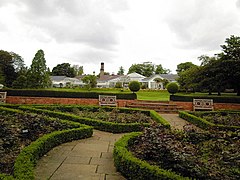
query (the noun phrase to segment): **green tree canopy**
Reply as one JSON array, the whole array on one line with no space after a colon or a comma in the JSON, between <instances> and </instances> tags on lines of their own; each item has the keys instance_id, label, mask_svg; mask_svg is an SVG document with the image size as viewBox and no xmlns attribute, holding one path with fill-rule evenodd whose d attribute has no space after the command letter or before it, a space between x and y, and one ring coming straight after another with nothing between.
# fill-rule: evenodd
<instances>
[{"instance_id":1,"label":"green tree canopy","mask_svg":"<svg viewBox=\"0 0 240 180\"><path fill-rule=\"evenodd\" d=\"M226 38L225 43L226 43L225 45L221 45L221 47L223 51L224 52L219 54L219 55L221 59L226 60L231 60L240 61L240 37L232 35L228 38Z\"/></svg>"},{"instance_id":2,"label":"green tree canopy","mask_svg":"<svg viewBox=\"0 0 240 180\"><path fill-rule=\"evenodd\" d=\"M83 68L83 66L75 65L73 65L74 73L76 76L79 76L83 74L84 73Z\"/></svg>"},{"instance_id":3,"label":"green tree canopy","mask_svg":"<svg viewBox=\"0 0 240 180\"><path fill-rule=\"evenodd\" d=\"M29 70L27 75L27 79L29 83L29 87L32 88L44 88L49 87L51 82L50 80L49 73L48 69L46 65L46 61L44 55L44 51L42 50L38 50L34 57L32 61L32 63Z\"/></svg>"},{"instance_id":4,"label":"green tree canopy","mask_svg":"<svg viewBox=\"0 0 240 180\"><path fill-rule=\"evenodd\" d=\"M176 70L179 76L179 74L194 66L197 66L191 62L184 62L186 63L181 63L177 65L177 69Z\"/></svg>"},{"instance_id":5,"label":"green tree canopy","mask_svg":"<svg viewBox=\"0 0 240 180\"><path fill-rule=\"evenodd\" d=\"M117 74L118 75L124 75L124 69L122 65L121 67L120 65L119 70Z\"/></svg>"},{"instance_id":6,"label":"green tree canopy","mask_svg":"<svg viewBox=\"0 0 240 180\"><path fill-rule=\"evenodd\" d=\"M170 69L167 69L163 68L161 64L157 65L155 67L155 74L169 74L171 72Z\"/></svg>"},{"instance_id":7,"label":"green tree canopy","mask_svg":"<svg viewBox=\"0 0 240 180\"><path fill-rule=\"evenodd\" d=\"M75 69L72 67L71 66L69 63L61 63L63 64L58 64L57 66L53 68L52 73L53 76L64 76L71 77L75 77L76 73L75 75Z\"/></svg>"},{"instance_id":8,"label":"green tree canopy","mask_svg":"<svg viewBox=\"0 0 240 180\"><path fill-rule=\"evenodd\" d=\"M0 64L1 74L2 78L1 76L1 81L3 81L3 84L8 87L11 87L13 82L17 77L17 73L15 71L14 66L14 62L12 57L10 53L6 51L2 50L0 50Z\"/></svg>"},{"instance_id":9,"label":"green tree canopy","mask_svg":"<svg viewBox=\"0 0 240 180\"><path fill-rule=\"evenodd\" d=\"M141 64L134 64L129 68L128 73L128 74L131 73L135 72L147 77L149 77L154 74L165 74L170 73L170 70L168 69L163 68L161 64L157 65L155 65L151 62L145 62Z\"/></svg>"},{"instance_id":10,"label":"green tree canopy","mask_svg":"<svg viewBox=\"0 0 240 180\"><path fill-rule=\"evenodd\" d=\"M88 76L84 76L82 79L82 80L86 85L86 86L88 89L96 87L97 83L97 77L94 75L86 75Z\"/></svg>"}]
</instances>

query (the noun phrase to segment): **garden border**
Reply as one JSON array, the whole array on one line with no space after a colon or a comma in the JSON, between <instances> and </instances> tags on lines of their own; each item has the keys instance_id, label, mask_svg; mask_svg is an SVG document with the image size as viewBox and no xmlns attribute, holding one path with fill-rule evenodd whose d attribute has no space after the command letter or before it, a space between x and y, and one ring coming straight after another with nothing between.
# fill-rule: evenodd
<instances>
[{"instance_id":1,"label":"garden border","mask_svg":"<svg viewBox=\"0 0 240 180\"><path fill-rule=\"evenodd\" d=\"M92 126L96 129L108 132L116 133L120 133L137 131L141 131L143 126L148 126L151 124L149 123L115 123L92 119L88 118L80 117L76 115L67 114L62 112L56 112L46 109L40 109L41 106L35 107L34 108L25 106L19 106L19 109L27 111L29 111L37 113L43 113L49 116L54 117L64 118L64 119ZM156 112L152 110L147 110L124 108L117 108L124 112L135 111L139 111L146 114L146 113L158 123L162 124L168 128L170 128L170 124L164 119ZM112 109L116 107L109 107L89 106L81 106L72 105L68 106L58 106L61 107L67 108L80 107L97 108ZM45 106L46 108L50 106Z\"/></svg>"},{"instance_id":2,"label":"garden border","mask_svg":"<svg viewBox=\"0 0 240 180\"><path fill-rule=\"evenodd\" d=\"M136 179L143 180L148 179L152 180L159 179L173 179L177 180L188 179L190 178L184 177L183 177L173 172L167 170L161 169L159 167L151 165L145 161L139 159L133 156L131 152L128 151L128 143L133 139L141 134L142 133L137 133L135 132L124 136L119 140L115 143L114 148L113 154L114 158L114 163L118 171L122 173L123 175L129 179Z\"/></svg>"},{"instance_id":3,"label":"garden border","mask_svg":"<svg viewBox=\"0 0 240 180\"><path fill-rule=\"evenodd\" d=\"M37 160L54 147L63 143L84 138L91 137L93 133L93 128L89 126L83 125L79 123L70 122L65 120L59 120L63 123L71 124L78 128L60 131L55 131L49 134L47 134L39 138L28 146L27 146L21 151L16 160L14 166L14 175L12 176L4 174L0 174L0 179L15 179L13 178L20 179L34 179L34 168L37 162ZM0 107L1 110L10 111L10 112L19 113L23 113L23 111L2 107Z\"/></svg>"},{"instance_id":4,"label":"garden border","mask_svg":"<svg viewBox=\"0 0 240 180\"><path fill-rule=\"evenodd\" d=\"M233 130L231 131L239 130L240 128L240 126L231 126L219 125L209 122L206 120L202 118L195 116L195 115L185 111L179 111L179 117L180 117L197 126L203 129L207 129L211 128L219 130ZM209 113L224 112L224 111L214 111L210 112L196 112L199 113ZM233 113L233 111L229 111L229 112ZM225 113L226 112L227 112L226 110Z\"/></svg>"}]
</instances>

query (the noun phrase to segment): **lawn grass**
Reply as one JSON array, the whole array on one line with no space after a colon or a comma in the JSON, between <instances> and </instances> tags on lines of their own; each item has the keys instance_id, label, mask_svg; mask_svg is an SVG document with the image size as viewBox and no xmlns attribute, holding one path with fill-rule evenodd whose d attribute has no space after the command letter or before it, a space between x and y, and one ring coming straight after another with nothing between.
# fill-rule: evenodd
<instances>
[{"instance_id":1,"label":"lawn grass","mask_svg":"<svg viewBox=\"0 0 240 180\"><path fill-rule=\"evenodd\" d=\"M146 90L141 90L136 93L137 95L137 99L140 100L144 100L159 101L169 101L170 95L166 90L148 90L150 91Z\"/></svg>"},{"instance_id":2,"label":"lawn grass","mask_svg":"<svg viewBox=\"0 0 240 180\"><path fill-rule=\"evenodd\" d=\"M137 95L137 99L140 100L160 101L169 101L170 95L166 90L141 90L136 93ZM88 90L84 88L51 88L47 90L61 91L76 92L83 92L87 91L92 92L102 92L117 93L121 93L132 92L128 89L124 89L110 88L94 88L90 90Z\"/></svg>"}]
</instances>

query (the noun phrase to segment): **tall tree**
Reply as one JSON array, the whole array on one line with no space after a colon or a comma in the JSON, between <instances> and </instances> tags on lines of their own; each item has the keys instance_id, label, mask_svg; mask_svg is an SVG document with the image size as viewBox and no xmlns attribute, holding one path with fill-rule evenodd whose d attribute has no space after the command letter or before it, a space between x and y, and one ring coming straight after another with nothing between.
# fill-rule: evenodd
<instances>
[{"instance_id":1,"label":"tall tree","mask_svg":"<svg viewBox=\"0 0 240 180\"><path fill-rule=\"evenodd\" d=\"M2 83L6 86L11 87L13 81L16 79L17 75L15 71L13 63L15 62L13 61L12 57L9 52L2 50L0 50L0 68L2 72L2 81L4 78L4 83Z\"/></svg>"},{"instance_id":2,"label":"tall tree","mask_svg":"<svg viewBox=\"0 0 240 180\"><path fill-rule=\"evenodd\" d=\"M73 67L70 67L72 66L68 63L61 63L63 64L58 64L57 66L53 68L52 73L53 76L64 76L71 77L75 77L76 73L75 75L75 71Z\"/></svg>"},{"instance_id":3,"label":"tall tree","mask_svg":"<svg viewBox=\"0 0 240 180\"><path fill-rule=\"evenodd\" d=\"M117 74L118 75L124 75L124 69L122 65L121 67L120 65L119 70Z\"/></svg>"},{"instance_id":4,"label":"tall tree","mask_svg":"<svg viewBox=\"0 0 240 180\"><path fill-rule=\"evenodd\" d=\"M26 69L25 62L24 64L24 59L18 54L14 52L12 52L8 53L12 56L12 59L14 67L16 73L18 73Z\"/></svg>"},{"instance_id":5,"label":"tall tree","mask_svg":"<svg viewBox=\"0 0 240 180\"><path fill-rule=\"evenodd\" d=\"M33 58L32 63L27 75L27 78L29 83L29 87L32 88L44 88L49 87L51 82L50 79L48 69L46 65L46 61L44 55L44 51L39 49L35 55L34 60Z\"/></svg>"},{"instance_id":6,"label":"tall tree","mask_svg":"<svg viewBox=\"0 0 240 180\"><path fill-rule=\"evenodd\" d=\"M194 66L197 66L191 62L184 62L186 63L181 63L177 65L177 69L176 70L179 76L180 73L185 71L190 68Z\"/></svg>"},{"instance_id":7,"label":"tall tree","mask_svg":"<svg viewBox=\"0 0 240 180\"><path fill-rule=\"evenodd\" d=\"M74 70L74 74L77 76L83 75L84 71L83 70L83 66L75 65L73 65Z\"/></svg>"},{"instance_id":8,"label":"tall tree","mask_svg":"<svg viewBox=\"0 0 240 180\"><path fill-rule=\"evenodd\" d=\"M221 45L221 47L223 51L224 52L218 55L222 58L220 59L227 60L231 60L240 61L240 37L232 35L231 34L230 38L226 38L225 43L226 43L225 45Z\"/></svg>"},{"instance_id":9,"label":"tall tree","mask_svg":"<svg viewBox=\"0 0 240 180\"><path fill-rule=\"evenodd\" d=\"M90 90L92 88L96 87L97 83L97 77L94 75L86 75L88 76L84 76L82 79L82 80L86 85L86 87Z\"/></svg>"},{"instance_id":10,"label":"tall tree","mask_svg":"<svg viewBox=\"0 0 240 180\"><path fill-rule=\"evenodd\" d=\"M153 66L152 62L145 62L141 64L134 64L129 68L128 73L128 74L131 73L135 72L147 77L149 77L153 74L155 69L154 68L154 64Z\"/></svg>"},{"instance_id":11,"label":"tall tree","mask_svg":"<svg viewBox=\"0 0 240 180\"><path fill-rule=\"evenodd\" d=\"M157 65L155 67L155 74L169 74L171 71L172 70L163 68L161 64Z\"/></svg>"}]
</instances>

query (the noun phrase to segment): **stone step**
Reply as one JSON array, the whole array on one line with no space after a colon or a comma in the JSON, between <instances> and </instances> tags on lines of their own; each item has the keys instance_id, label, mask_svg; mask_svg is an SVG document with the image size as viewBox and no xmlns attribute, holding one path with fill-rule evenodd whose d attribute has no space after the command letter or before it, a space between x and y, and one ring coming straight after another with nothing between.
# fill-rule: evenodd
<instances>
[{"instance_id":1,"label":"stone step","mask_svg":"<svg viewBox=\"0 0 240 180\"><path fill-rule=\"evenodd\" d=\"M183 108L179 106L178 106L175 104L169 104L169 102L165 101L164 102L154 101L135 101L137 102L132 102L127 104L126 107L134 108L147 109L154 110L160 113L178 113L179 110L183 110Z\"/></svg>"}]
</instances>

